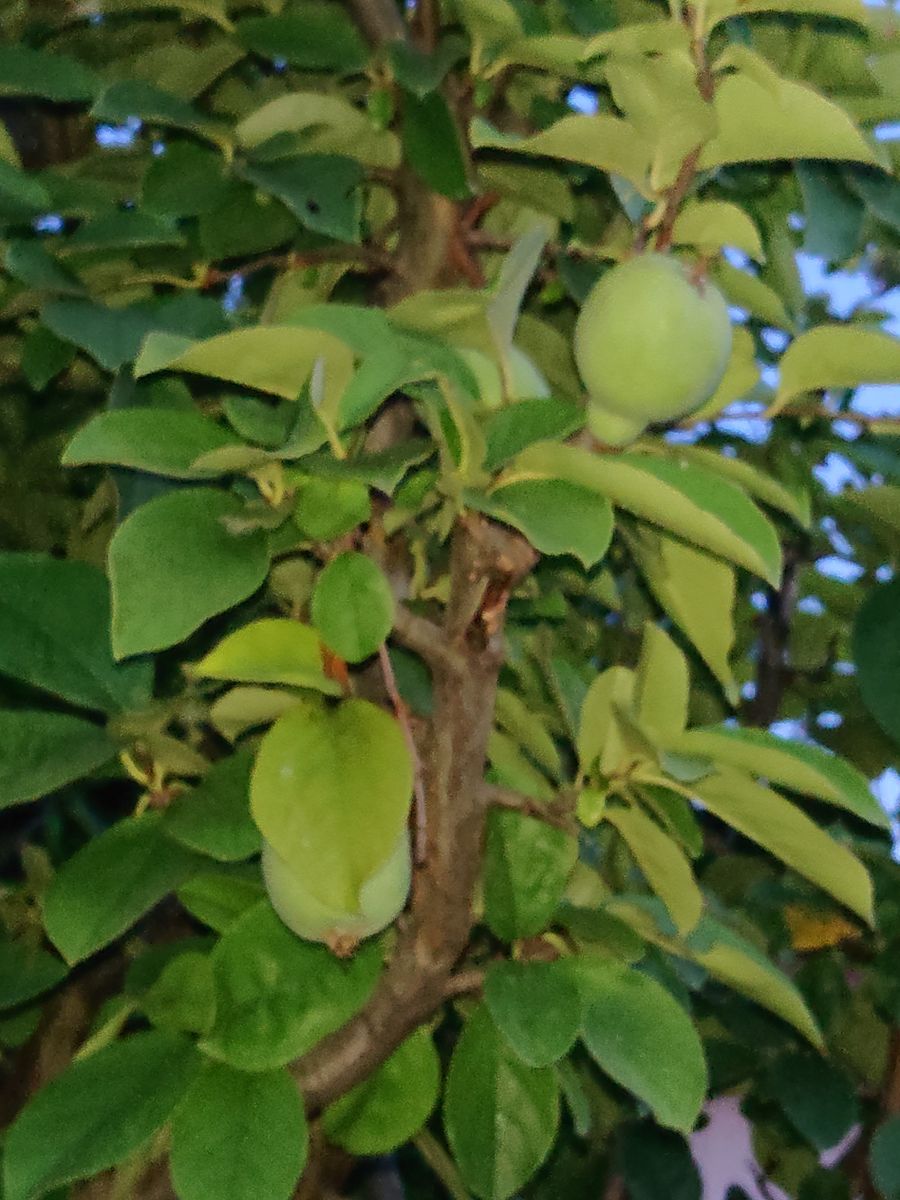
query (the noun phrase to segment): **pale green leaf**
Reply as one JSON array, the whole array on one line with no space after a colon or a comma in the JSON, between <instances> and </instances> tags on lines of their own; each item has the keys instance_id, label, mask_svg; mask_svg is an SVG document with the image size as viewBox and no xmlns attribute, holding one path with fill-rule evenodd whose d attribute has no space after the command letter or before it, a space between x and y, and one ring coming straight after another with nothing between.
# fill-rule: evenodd
<instances>
[{"instance_id":1,"label":"pale green leaf","mask_svg":"<svg viewBox=\"0 0 900 1200\"><path fill-rule=\"evenodd\" d=\"M839 107L806 85L775 77L771 87L743 71L721 77L717 86L713 103L719 131L705 146L701 154L700 169L709 169L731 163L802 159L846 160L874 164L875 155L848 115Z\"/></svg>"},{"instance_id":2,"label":"pale green leaf","mask_svg":"<svg viewBox=\"0 0 900 1200\"><path fill-rule=\"evenodd\" d=\"M651 163L651 147L647 146L629 122L609 115L575 115L562 118L545 130L527 137L499 132L482 118L474 118L470 128L471 143L475 149L497 149L519 154L556 158L593 167L601 171L614 173L626 179L643 194L649 194L649 174Z\"/></svg>"},{"instance_id":3,"label":"pale green leaf","mask_svg":"<svg viewBox=\"0 0 900 1200\"><path fill-rule=\"evenodd\" d=\"M865 384L881 384L900 383L900 341L887 333L847 325L825 324L804 333L794 341L782 357L780 365L780 382L773 411L777 411L803 393L832 388L852 388Z\"/></svg>"},{"instance_id":4,"label":"pale green leaf","mask_svg":"<svg viewBox=\"0 0 900 1200\"><path fill-rule=\"evenodd\" d=\"M326 694L335 695L340 693L340 687L324 673L321 645L316 631L303 623L286 618L261 618L228 635L202 659L191 667L192 673L198 676L247 683L277 684L313 688Z\"/></svg>"},{"instance_id":5,"label":"pale green leaf","mask_svg":"<svg viewBox=\"0 0 900 1200\"><path fill-rule=\"evenodd\" d=\"M691 729L675 739L670 748L689 757L705 758L763 777L772 783L842 808L863 820L882 828L888 828L888 818L874 797L864 776L846 760L819 747L805 742L780 738L763 730L720 726Z\"/></svg>"},{"instance_id":6,"label":"pale green leaf","mask_svg":"<svg viewBox=\"0 0 900 1200\"><path fill-rule=\"evenodd\" d=\"M707 255L712 255L727 247L739 249L758 262L766 261L759 232L753 221L743 209L732 203L718 200L694 201L687 203L680 211L673 227L673 244L695 246Z\"/></svg>"},{"instance_id":7,"label":"pale green leaf","mask_svg":"<svg viewBox=\"0 0 900 1200\"><path fill-rule=\"evenodd\" d=\"M635 679L635 710L642 726L665 737L677 736L683 731L687 723L690 683L688 663L685 657L670 637L656 623L648 622L644 625L643 639Z\"/></svg>"},{"instance_id":8,"label":"pale green leaf","mask_svg":"<svg viewBox=\"0 0 900 1200\"><path fill-rule=\"evenodd\" d=\"M868 923L873 924L872 882L864 866L847 848L833 839L797 807L772 790L757 783L736 769L726 769L716 775L703 778L692 786L698 797L710 812L768 851L798 873L817 885Z\"/></svg>"},{"instance_id":9,"label":"pale green leaf","mask_svg":"<svg viewBox=\"0 0 900 1200\"><path fill-rule=\"evenodd\" d=\"M586 694L581 708L577 740L577 747L581 771L587 771L597 762L603 774L610 774L622 765L626 754L626 734L619 719L619 712L632 708L635 681L633 672L621 666L615 666L606 669L594 679Z\"/></svg>"},{"instance_id":10,"label":"pale green leaf","mask_svg":"<svg viewBox=\"0 0 900 1200\"><path fill-rule=\"evenodd\" d=\"M676 842L666 835L656 823L638 808L608 807L604 816L621 834L651 888L664 903L679 933L684 936L697 925L703 911L703 898L695 880L688 860Z\"/></svg>"},{"instance_id":11,"label":"pale green leaf","mask_svg":"<svg viewBox=\"0 0 900 1200\"><path fill-rule=\"evenodd\" d=\"M781 572L781 546L774 528L740 488L705 469L644 454L598 455L576 447L543 442L527 449L514 461L513 478L562 478L605 495L612 503L701 547L749 569L777 587Z\"/></svg>"},{"instance_id":12,"label":"pale green leaf","mask_svg":"<svg viewBox=\"0 0 900 1200\"><path fill-rule=\"evenodd\" d=\"M639 568L656 600L676 623L725 690L732 703L738 700L738 690L729 659L735 641L734 608L736 588L734 569L728 564L679 540L663 535L645 526L626 530L626 540Z\"/></svg>"}]
</instances>

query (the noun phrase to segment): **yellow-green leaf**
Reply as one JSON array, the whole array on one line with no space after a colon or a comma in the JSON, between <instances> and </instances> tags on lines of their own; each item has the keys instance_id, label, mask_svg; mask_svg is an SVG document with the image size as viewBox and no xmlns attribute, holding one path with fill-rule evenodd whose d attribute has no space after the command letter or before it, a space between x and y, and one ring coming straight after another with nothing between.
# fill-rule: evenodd
<instances>
[{"instance_id":1,"label":"yellow-green leaf","mask_svg":"<svg viewBox=\"0 0 900 1200\"><path fill-rule=\"evenodd\" d=\"M900 340L884 332L845 325L829 324L820 326L803 334L794 341L782 357L780 367L780 384L772 411L778 411L796 397L804 393L829 388L851 388L864 384L883 384L900 383Z\"/></svg>"},{"instance_id":2,"label":"yellow-green leaf","mask_svg":"<svg viewBox=\"0 0 900 1200\"><path fill-rule=\"evenodd\" d=\"M764 473L750 463L741 458L729 458L717 451L698 446L667 446L665 452L671 457L698 464L733 481L758 500L789 515L804 529L809 528L811 518L809 491L795 492L779 480Z\"/></svg>"},{"instance_id":3,"label":"yellow-green leaf","mask_svg":"<svg viewBox=\"0 0 900 1200\"><path fill-rule=\"evenodd\" d=\"M635 705L639 722L652 734L656 733L669 738L679 736L687 724L690 680L687 660L671 638L654 622L646 622L644 628L643 640L636 675Z\"/></svg>"},{"instance_id":4,"label":"yellow-green leaf","mask_svg":"<svg viewBox=\"0 0 900 1200\"><path fill-rule=\"evenodd\" d=\"M688 860L679 846L648 816L638 808L611 807L607 809L605 817L621 834L651 888L663 902L681 936L690 932L700 919L703 907L703 898L695 880Z\"/></svg>"},{"instance_id":5,"label":"yellow-green leaf","mask_svg":"<svg viewBox=\"0 0 900 1200\"><path fill-rule=\"evenodd\" d=\"M761 846L794 870L820 887L871 925L874 919L871 879L861 862L845 847L834 840L801 810L774 791L755 782L748 776L734 769L727 769L694 783L693 787L705 807L716 816Z\"/></svg>"},{"instance_id":6,"label":"yellow-green leaf","mask_svg":"<svg viewBox=\"0 0 900 1200\"><path fill-rule=\"evenodd\" d=\"M285 618L262 618L249 624L229 635L192 668L192 673L203 677L248 683L282 684L312 688L330 695L340 695L340 687L324 674L319 637L315 630L303 623Z\"/></svg>"},{"instance_id":7,"label":"yellow-green leaf","mask_svg":"<svg viewBox=\"0 0 900 1200\"><path fill-rule=\"evenodd\" d=\"M882 828L889 828L888 818L872 794L864 776L846 760L818 746L778 737L764 730L710 726L689 730L676 738L670 748L689 757L704 758L763 777L772 783L842 808L863 820Z\"/></svg>"},{"instance_id":8,"label":"yellow-green leaf","mask_svg":"<svg viewBox=\"0 0 900 1200\"><path fill-rule=\"evenodd\" d=\"M718 253L724 246L741 250L758 262L765 262L765 255L758 229L746 212L736 204L718 200L689 201L680 211L673 229L673 244L695 246L708 255Z\"/></svg>"}]
</instances>

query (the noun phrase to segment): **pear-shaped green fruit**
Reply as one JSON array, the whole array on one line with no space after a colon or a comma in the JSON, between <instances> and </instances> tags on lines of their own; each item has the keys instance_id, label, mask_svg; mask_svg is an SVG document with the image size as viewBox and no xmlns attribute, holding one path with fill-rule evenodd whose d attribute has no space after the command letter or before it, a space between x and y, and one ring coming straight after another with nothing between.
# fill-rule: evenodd
<instances>
[{"instance_id":1,"label":"pear-shaped green fruit","mask_svg":"<svg viewBox=\"0 0 900 1200\"><path fill-rule=\"evenodd\" d=\"M726 302L714 284L691 277L690 270L675 258L650 252L613 267L594 286L583 305L576 325L574 348L577 365L589 395L588 424L597 439L615 447L634 440L648 424L668 421L687 415L707 401L721 382L730 356L732 335Z\"/></svg>"},{"instance_id":2,"label":"pear-shaped green fruit","mask_svg":"<svg viewBox=\"0 0 900 1200\"><path fill-rule=\"evenodd\" d=\"M518 346L512 345L507 353L510 376L508 389L504 389L504 382L500 367L494 360L480 350L464 349L459 352L475 376L482 402L485 407L492 410L501 407L506 400L512 402L524 399L543 398L550 396L550 388L545 378L529 357Z\"/></svg>"},{"instance_id":3,"label":"pear-shaped green fruit","mask_svg":"<svg viewBox=\"0 0 900 1200\"><path fill-rule=\"evenodd\" d=\"M382 930L400 914L407 900L411 879L411 854L408 834L405 830L391 855L361 887L358 912L344 912L329 908L307 891L301 878L267 841L263 841L262 868L264 883L273 907L280 918L291 930L303 939L324 943L341 956L352 953L360 942Z\"/></svg>"}]
</instances>

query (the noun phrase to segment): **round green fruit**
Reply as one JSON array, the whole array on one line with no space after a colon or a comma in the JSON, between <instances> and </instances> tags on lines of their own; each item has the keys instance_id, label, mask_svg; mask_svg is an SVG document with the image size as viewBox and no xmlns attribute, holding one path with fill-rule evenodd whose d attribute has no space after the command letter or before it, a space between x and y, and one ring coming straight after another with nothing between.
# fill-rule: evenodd
<instances>
[{"instance_id":1,"label":"round green fruit","mask_svg":"<svg viewBox=\"0 0 900 1200\"><path fill-rule=\"evenodd\" d=\"M514 344L509 349L508 359L510 374L509 395L505 396L504 382L500 367L494 360L480 350L464 349L459 352L475 376L482 402L486 408L493 410L502 406L506 399L510 401L548 397L551 393L546 379L528 356Z\"/></svg>"},{"instance_id":2,"label":"round green fruit","mask_svg":"<svg viewBox=\"0 0 900 1200\"><path fill-rule=\"evenodd\" d=\"M664 422L687 415L707 401L721 382L730 356L732 335L726 302L715 285L696 279L678 259L650 252L613 267L594 286L583 305L576 325L574 349L577 365L589 395L588 424L592 433L607 445L620 446L632 441L651 423Z\"/></svg>"},{"instance_id":3,"label":"round green fruit","mask_svg":"<svg viewBox=\"0 0 900 1200\"><path fill-rule=\"evenodd\" d=\"M405 830L392 854L361 887L359 911L343 912L329 908L307 891L301 878L267 841L263 842L262 869L265 886L273 908L286 926L303 939L324 943L341 957L351 954L361 941L376 934L393 922L405 906L411 883L411 855L408 835Z\"/></svg>"}]
</instances>

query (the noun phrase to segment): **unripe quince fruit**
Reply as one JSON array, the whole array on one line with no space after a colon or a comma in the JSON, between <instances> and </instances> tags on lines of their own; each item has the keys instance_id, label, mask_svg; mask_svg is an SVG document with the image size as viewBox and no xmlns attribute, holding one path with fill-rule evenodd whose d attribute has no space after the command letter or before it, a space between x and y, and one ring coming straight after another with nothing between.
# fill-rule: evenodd
<instances>
[{"instance_id":1,"label":"unripe quince fruit","mask_svg":"<svg viewBox=\"0 0 900 1200\"><path fill-rule=\"evenodd\" d=\"M464 349L459 352L475 376L482 402L486 408L493 410L503 406L505 399L512 402L524 399L543 398L550 396L550 388L545 378L529 357L518 346L513 345L509 347L508 360L511 375L509 394L505 396L504 382L499 365L486 354L477 349Z\"/></svg>"},{"instance_id":2,"label":"unripe quince fruit","mask_svg":"<svg viewBox=\"0 0 900 1200\"><path fill-rule=\"evenodd\" d=\"M589 394L588 425L595 437L611 446L624 445L637 437L648 424L683 417L706 402L721 382L731 353L732 331L725 300L714 285L691 277L690 269L674 258L649 252L613 267L594 286L583 305L576 325L574 348L578 368Z\"/></svg>"},{"instance_id":3,"label":"unripe quince fruit","mask_svg":"<svg viewBox=\"0 0 900 1200\"><path fill-rule=\"evenodd\" d=\"M271 904L285 925L303 939L325 943L336 954L342 957L352 954L360 942L385 928L400 914L407 900L411 879L411 854L408 834L405 830L392 854L361 887L358 912L344 912L329 908L306 890L302 880L268 842L264 840L262 854L262 874Z\"/></svg>"}]
</instances>

